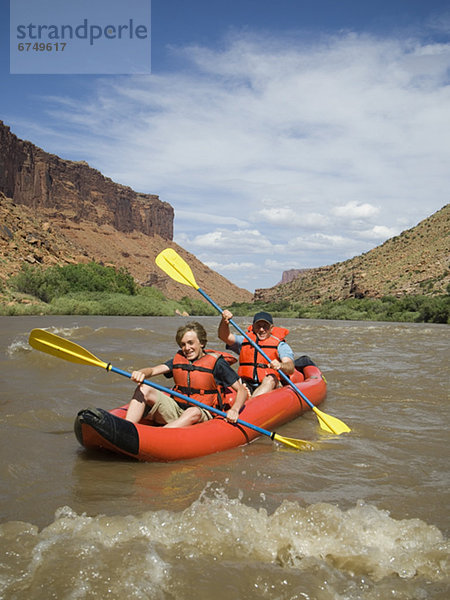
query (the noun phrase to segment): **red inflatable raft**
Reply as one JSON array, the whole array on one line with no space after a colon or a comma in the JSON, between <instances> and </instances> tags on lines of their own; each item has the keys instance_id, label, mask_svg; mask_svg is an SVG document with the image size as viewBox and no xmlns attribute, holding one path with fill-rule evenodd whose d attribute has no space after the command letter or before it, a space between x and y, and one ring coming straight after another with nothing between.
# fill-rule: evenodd
<instances>
[{"instance_id":1,"label":"red inflatable raft","mask_svg":"<svg viewBox=\"0 0 450 600\"><path fill-rule=\"evenodd\" d=\"M80 410L75 421L75 434L81 445L88 449L104 449L143 461L174 461L202 456L247 444L261 435L257 432L239 424L231 424L221 417L216 417L206 422L183 428L166 428L154 425L145 419L136 425L125 420L127 405L108 411L99 408ZM240 418L247 422L272 431L276 428L296 418L311 408L290 386L285 386L272 392L248 400L240 414ZM317 407L326 397L326 383L318 366L309 365L294 373L293 380L302 393Z\"/></svg>"}]
</instances>

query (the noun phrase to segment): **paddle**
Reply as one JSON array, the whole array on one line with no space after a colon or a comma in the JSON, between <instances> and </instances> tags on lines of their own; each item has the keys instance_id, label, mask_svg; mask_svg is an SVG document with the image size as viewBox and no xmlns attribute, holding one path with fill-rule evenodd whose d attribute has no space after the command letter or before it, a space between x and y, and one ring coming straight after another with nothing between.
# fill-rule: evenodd
<instances>
[{"instance_id":1,"label":"paddle","mask_svg":"<svg viewBox=\"0 0 450 600\"><path fill-rule=\"evenodd\" d=\"M191 286L196 289L221 315L223 311L198 285L189 266L182 257L178 255L176 251L170 248L167 248L159 253L155 260L156 264L173 279L183 284ZM318 417L321 428L330 433L339 434L351 431L347 425L335 417L327 415L318 409L299 389L284 372L280 370L279 374L311 408ZM242 336L244 336L270 364L270 359L262 349L231 319L230 322Z\"/></svg>"},{"instance_id":2,"label":"paddle","mask_svg":"<svg viewBox=\"0 0 450 600\"><path fill-rule=\"evenodd\" d=\"M33 329L30 334L29 339L29 344L34 348L41 351L74 363L100 367L126 377L131 378L131 374L101 360L84 348L75 343L65 339L57 335L41 329ZM275 432L271 432L260 427L239 419L235 422L269 437L274 440L293 448L300 450L313 450L313 445L306 441L290 438L283 437ZM226 417L226 413L220 410L202 403L193 398L186 396L175 391L145 379L144 383L161 391L177 397L185 401L198 406L210 412Z\"/></svg>"}]
</instances>

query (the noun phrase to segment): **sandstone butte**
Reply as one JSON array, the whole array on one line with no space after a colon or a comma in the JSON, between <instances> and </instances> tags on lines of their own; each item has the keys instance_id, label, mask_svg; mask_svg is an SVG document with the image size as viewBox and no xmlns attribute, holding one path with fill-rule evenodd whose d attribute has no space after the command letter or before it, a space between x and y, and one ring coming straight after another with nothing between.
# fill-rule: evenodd
<instances>
[{"instance_id":1,"label":"sandstone butte","mask_svg":"<svg viewBox=\"0 0 450 600\"><path fill-rule=\"evenodd\" d=\"M200 299L198 292L192 288L175 282L156 266L154 260L157 254L166 247L174 248L190 265L199 286L212 295L219 304L252 300L252 294L247 290L238 287L202 263L194 256L173 242L174 208L156 195L138 193L128 187L116 183L85 163L65 160L15 136L4 123L0 120L0 280L4 281L20 270L22 264L51 265L93 261L118 268L125 267L140 285L149 285L159 288L168 298L179 299L184 296Z\"/></svg>"}]
</instances>

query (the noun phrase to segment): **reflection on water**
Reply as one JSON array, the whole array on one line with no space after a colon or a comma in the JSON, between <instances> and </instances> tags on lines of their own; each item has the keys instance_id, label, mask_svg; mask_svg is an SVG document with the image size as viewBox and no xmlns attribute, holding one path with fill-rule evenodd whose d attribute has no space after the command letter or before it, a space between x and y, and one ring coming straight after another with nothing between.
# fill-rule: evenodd
<instances>
[{"instance_id":1,"label":"reflection on water","mask_svg":"<svg viewBox=\"0 0 450 600\"><path fill-rule=\"evenodd\" d=\"M286 425L278 431L284 436L318 441L318 451L303 453L289 451L265 437L248 446L194 460L168 464L139 463L104 453L88 453L79 447L72 430L75 413L89 405L108 409L127 402L132 390L129 381L96 368L69 363L30 349L26 341L31 328L43 327L72 340L126 371L168 359L176 350L174 335L181 318L31 317L18 319L4 317L1 324L0 415L1 438L0 489L1 526L0 597L9 598L158 598L246 598L383 599L443 600L449 596L448 507L448 327L436 325L332 322L285 320L296 355L308 354L323 368L330 388L322 410L349 423L352 433L338 437L324 435L313 412ZM216 340L217 318L199 318L206 326L212 347L222 348Z\"/></svg>"}]
</instances>

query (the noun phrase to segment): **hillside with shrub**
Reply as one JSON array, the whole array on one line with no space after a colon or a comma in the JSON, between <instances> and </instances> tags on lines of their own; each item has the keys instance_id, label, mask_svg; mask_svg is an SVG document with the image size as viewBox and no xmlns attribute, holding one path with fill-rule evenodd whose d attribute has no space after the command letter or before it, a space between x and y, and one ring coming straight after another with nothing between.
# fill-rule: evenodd
<instances>
[{"instance_id":1,"label":"hillside with shrub","mask_svg":"<svg viewBox=\"0 0 450 600\"><path fill-rule=\"evenodd\" d=\"M156 288L165 297L178 301L187 296L194 300L198 300L198 294L194 289L175 282L156 266L154 257L166 247L174 248L192 267L196 274L196 279L202 288L215 290L216 301L223 303L231 300L240 301L249 301L253 297L250 292L237 287L221 275L215 272L174 242L157 235L150 236L138 231L128 233L119 231L107 224L100 226L87 222L71 223L71 229L46 215L42 217L41 212L15 202L0 192L0 302L2 306L17 302L29 302L27 298L16 298L10 286L11 277L17 275L24 266L34 267L37 271L59 266L93 263L125 270L130 274L139 288Z\"/></svg>"},{"instance_id":2,"label":"hillside with shrub","mask_svg":"<svg viewBox=\"0 0 450 600\"><path fill-rule=\"evenodd\" d=\"M388 240L381 245L363 254L343 262L299 272L292 280L267 289L256 290L254 300L262 303L277 302L282 300L305 305L321 305L353 299L379 299L389 296L399 298L407 296L441 296L447 294L450 281L450 254L449 250L450 218L450 203L414 227Z\"/></svg>"},{"instance_id":3,"label":"hillside with shrub","mask_svg":"<svg viewBox=\"0 0 450 600\"><path fill-rule=\"evenodd\" d=\"M156 288L139 286L126 269L100 265L95 263L60 266L56 265L45 269L40 266L24 265L19 273L8 280L8 292L10 301L0 303L0 314L7 316L33 314L145 316L201 315L215 314L214 309L200 300L184 297L178 301L166 298L162 292ZM3 298L7 294L3 291Z\"/></svg>"}]
</instances>

